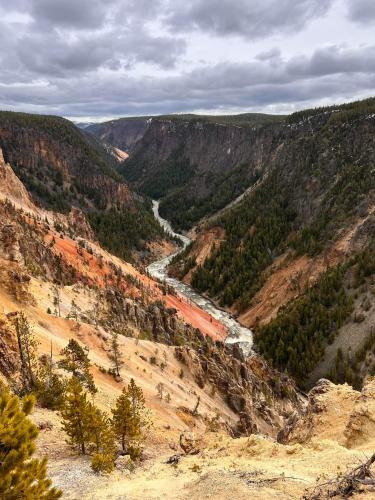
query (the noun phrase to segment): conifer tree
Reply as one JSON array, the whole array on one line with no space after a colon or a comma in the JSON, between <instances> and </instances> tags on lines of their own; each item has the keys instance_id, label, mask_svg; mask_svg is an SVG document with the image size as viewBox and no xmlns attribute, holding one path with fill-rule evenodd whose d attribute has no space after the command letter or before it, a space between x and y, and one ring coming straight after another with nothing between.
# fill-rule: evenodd
<instances>
[{"instance_id":1,"label":"conifer tree","mask_svg":"<svg viewBox=\"0 0 375 500\"><path fill-rule=\"evenodd\" d=\"M90 366L88 355L76 340L70 339L68 344L61 352L62 358L59 362L60 367L68 371L72 372L73 376L80 379L85 386L93 394L97 392L92 375L89 370Z\"/></svg>"},{"instance_id":2,"label":"conifer tree","mask_svg":"<svg viewBox=\"0 0 375 500\"><path fill-rule=\"evenodd\" d=\"M87 450L87 446L90 441L92 434L90 415L92 415L91 405L87 400L87 395L78 379L73 376L68 383L67 387L65 400L61 415L63 419L63 429L69 437L69 442L74 446L78 446L82 454L85 454Z\"/></svg>"},{"instance_id":3,"label":"conifer tree","mask_svg":"<svg viewBox=\"0 0 375 500\"><path fill-rule=\"evenodd\" d=\"M111 351L109 356L112 362L113 366L113 371L119 378L120 374L120 370L124 363L123 364L123 359L119 343L118 342L118 334L114 333L112 337L111 347Z\"/></svg>"},{"instance_id":4,"label":"conifer tree","mask_svg":"<svg viewBox=\"0 0 375 500\"><path fill-rule=\"evenodd\" d=\"M112 421L114 433L116 437L120 442L123 451L131 454L132 458L139 455L139 444L142 438L142 429L146 428L147 424L143 392L135 383L133 379L131 379L129 386L123 390L116 402L116 406L112 411L113 417Z\"/></svg>"},{"instance_id":5,"label":"conifer tree","mask_svg":"<svg viewBox=\"0 0 375 500\"><path fill-rule=\"evenodd\" d=\"M114 441L115 437L111 425L110 420L106 414L91 404L89 412L89 416L91 431L91 440L95 447L95 452L92 458L91 466L95 472L110 472L114 469L115 447Z\"/></svg>"},{"instance_id":6,"label":"conifer tree","mask_svg":"<svg viewBox=\"0 0 375 500\"><path fill-rule=\"evenodd\" d=\"M54 370L52 359L48 356L42 356L39 361L39 366L37 374L36 390L36 394L38 402L42 407L48 408L53 410L57 410L61 408L64 402L64 394L66 387L66 382Z\"/></svg>"},{"instance_id":7,"label":"conifer tree","mask_svg":"<svg viewBox=\"0 0 375 500\"><path fill-rule=\"evenodd\" d=\"M145 415L145 400L142 389L136 385L134 380L132 377L127 389L127 395L131 402L132 413L134 417L139 417L141 421Z\"/></svg>"},{"instance_id":8,"label":"conifer tree","mask_svg":"<svg viewBox=\"0 0 375 500\"><path fill-rule=\"evenodd\" d=\"M32 397L28 396L21 401L17 396L12 396L4 386L0 386L0 499L5 500L25 499L30 500L54 500L61 497L62 492L55 488L51 488L51 482L46 476L47 460L32 459L35 448L35 440L38 433L37 428L27 417L32 410L34 402Z\"/></svg>"},{"instance_id":9,"label":"conifer tree","mask_svg":"<svg viewBox=\"0 0 375 500\"><path fill-rule=\"evenodd\" d=\"M121 395L117 399L115 408L112 409L113 419L112 418L114 432L116 437L120 442L123 451L126 452L131 440L138 438L140 435L140 422L133 418L132 406L127 394L126 388L124 388Z\"/></svg>"},{"instance_id":10,"label":"conifer tree","mask_svg":"<svg viewBox=\"0 0 375 500\"><path fill-rule=\"evenodd\" d=\"M37 343L31 327L24 313L20 312L15 315L14 321L16 332L20 357L23 391L26 393L32 391L36 384L36 375L35 375L37 355Z\"/></svg>"}]
</instances>

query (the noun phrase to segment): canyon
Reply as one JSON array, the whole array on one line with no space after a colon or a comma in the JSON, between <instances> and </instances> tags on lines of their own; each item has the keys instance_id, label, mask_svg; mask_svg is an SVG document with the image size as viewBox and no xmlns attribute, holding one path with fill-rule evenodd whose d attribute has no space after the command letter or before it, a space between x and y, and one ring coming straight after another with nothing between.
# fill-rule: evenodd
<instances>
[{"instance_id":1,"label":"canyon","mask_svg":"<svg viewBox=\"0 0 375 500\"><path fill-rule=\"evenodd\" d=\"M340 110L310 110L290 118L261 115L234 117L171 116L138 118L90 126L81 131L61 118L0 113L0 380L17 393L23 372L17 340L17 318L23 313L32 327L40 359L50 356L59 376L68 377L59 365L62 350L72 338L87 351L97 392L93 400L100 410L108 413L124 387L133 379L143 393L153 426L144 436L141 458L129 469L116 468L112 475L94 473L88 455L79 455L66 442L59 413L38 404L30 418L38 425L37 457L48 456L48 475L66 498L197 498L227 499L229 494L238 498L325 498L348 470L373 453L375 441L375 394L373 370L374 285L373 238L374 234L373 117L367 111L372 102ZM275 350L290 326L298 325L311 352L289 343L290 364L282 347ZM295 356L301 364L309 352L317 360L301 381L291 370ZM119 377L112 374L111 346L115 335L124 360ZM246 300L223 301L235 289L232 278L246 282ZM352 497L372 498L371 484L357 483ZM242 277L244 255L247 268L259 263L257 275ZM311 326L308 311L326 314L321 321L313 317ZM328 224L319 225L321 212L329 214ZM330 337L316 340L323 325ZM192 454L182 446L183 441L194 443ZM114 156L112 147L127 153ZM310 329L301 331L302 318ZM279 240L269 240L280 230ZM217 191L222 194L209 206ZM222 278L229 268L234 275ZM266 217L275 213L276 223Z\"/></svg>"}]
</instances>

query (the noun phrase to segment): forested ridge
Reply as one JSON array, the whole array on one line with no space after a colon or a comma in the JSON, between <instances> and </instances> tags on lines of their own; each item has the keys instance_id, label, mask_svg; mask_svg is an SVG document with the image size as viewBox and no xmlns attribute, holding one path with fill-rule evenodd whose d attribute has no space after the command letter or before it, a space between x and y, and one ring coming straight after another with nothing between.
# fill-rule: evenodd
<instances>
[{"instance_id":1,"label":"forested ridge","mask_svg":"<svg viewBox=\"0 0 375 500\"><path fill-rule=\"evenodd\" d=\"M116 162L99 140L79 129L68 120L55 116L35 115L24 113L0 112L0 144L6 161L10 163L14 171L39 205L61 213L67 213L74 207L81 209L87 217L100 243L111 252L123 258L131 260L134 251L144 252L148 241L156 239L163 235L163 231L153 217L150 206L134 197L117 171Z\"/></svg>"}]
</instances>

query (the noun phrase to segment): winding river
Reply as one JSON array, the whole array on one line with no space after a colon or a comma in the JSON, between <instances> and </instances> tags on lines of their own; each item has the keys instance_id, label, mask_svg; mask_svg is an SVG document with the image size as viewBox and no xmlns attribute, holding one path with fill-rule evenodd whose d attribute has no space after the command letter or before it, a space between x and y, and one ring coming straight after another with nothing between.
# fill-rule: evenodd
<instances>
[{"instance_id":1,"label":"winding river","mask_svg":"<svg viewBox=\"0 0 375 500\"><path fill-rule=\"evenodd\" d=\"M250 353L253 341L252 331L242 326L228 313L218 308L208 299L199 294L188 285L167 275L167 267L173 258L184 250L192 241L187 236L174 232L169 222L161 217L159 213L159 201L153 200L153 205L152 207L154 216L167 233L181 241L184 247L173 254L149 265L147 270L152 277L167 283L171 287L178 293L204 310L227 327L229 333L225 342L229 344L234 343L239 343L245 355Z\"/></svg>"}]
</instances>

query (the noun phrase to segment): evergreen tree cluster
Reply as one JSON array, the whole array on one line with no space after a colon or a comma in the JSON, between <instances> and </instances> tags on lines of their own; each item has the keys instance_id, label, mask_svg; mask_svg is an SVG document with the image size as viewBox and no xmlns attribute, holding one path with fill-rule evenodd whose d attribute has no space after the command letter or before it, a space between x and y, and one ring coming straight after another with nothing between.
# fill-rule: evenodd
<instances>
[{"instance_id":1,"label":"evergreen tree cluster","mask_svg":"<svg viewBox=\"0 0 375 500\"><path fill-rule=\"evenodd\" d=\"M161 200L160 207L160 213L163 217L172 222L173 227L184 230L191 228L194 224L204 217L214 214L226 206L233 200L243 193L248 187L254 185L260 176L256 173L249 176L249 165L245 163L239 165L228 172L221 173L211 172L205 179L205 184L209 186L212 193L208 196L198 199L194 199L186 192L183 186L170 192Z\"/></svg>"},{"instance_id":2,"label":"evergreen tree cluster","mask_svg":"<svg viewBox=\"0 0 375 500\"><path fill-rule=\"evenodd\" d=\"M375 111L375 98L371 98L339 105L335 105L303 110L293 113L286 118L289 123L297 123L301 121L324 113L328 114L330 122L339 124L367 114L373 114Z\"/></svg>"},{"instance_id":3,"label":"evergreen tree cluster","mask_svg":"<svg viewBox=\"0 0 375 500\"><path fill-rule=\"evenodd\" d=\"M68 383L64 402L61 412L63 428L69 438L69 443L78 449L81 454L92 454L91 466L95 472L109 472L113 471L116 452L116 443L120 444L122 453L129 454L132 460L140 459L141 453L140 446L148 423L142 390L136 384L132 378L127 388L125 386L114 407L111 411L113 417L110 417L88 400L87 394L79 380L73 376Z\"/></svg>"},{"instance_id":4,"label":"evergreen tree cluster","mask_svg":"<svg viewBox=\"0 0 375 500\"><path fill-rule=\"evenodd\" d=\"M51 486L51 482L46 476L47 459L40 460L32 457L35 451L35 440L38 434L38 430L28 417L32 410L34 403L33 397L25 396L22 400L9 392L6 387L0 384L0 499L5 500L16 500L20 499L31 500L54 500L61 497L62 492Z\"/></svg>"},{"instance_id":5,"label":"evergreen tree cluster","mask_svg":"<svg viewBox=\"0 0 375 500\"><path fill-rule=\"evenodd\" d=\"M289 205L287 198L279 189L279 184L276 175L257 190L251 198L232 210L219 221L225 230L225 240L219 247L215 249L202 265L197 267L192 276L192 286L201 292L206 292L213 297L219 297L221 306L231 306L238 301L240 309L247 306L251 298L262 285L262 273L273 261L280 251L286 235L290 232L296 214Z\"/></svg>"},{"instance_id":6,"label":"evergreen tree cluster","mask_svg":"<svg viewBox=\"0 0 375 500\"><path fill-rule=\"evenodd\" d=\"M88 212L88 219L100 243L113 254L128 261L132 261L132 250L144 250L145 246L145 242L158 238L164 235L163 230L153 216L150 210L146 209L143 205L139 204L136 211L118 210L114 208L106 211L92 211Z\"/></svg>"},{"instance_id":7,"label":"evergreen tree cluster","mask_svg":"<svg viewBox=\"0 0 375 500\"><path fill-rule=\"evenodd\" d=\"M351 315L353 311L353 295L358 288L363 285L368 279L372 280L375 273L375 258L374 245L372 241L367 248L341 265L328 269L313 286L307 289L302 295L279 310L277 317L265 325L257 328L255 334L256 343L260 352L277 368L286 371L302 383L324 355L327 344L332 343L338 331ZM330 375L334 381L346 381L359 385L358 379L351 372L370 347L373 338L371 335L364 348L353 357L347 360L343 354L338 353L338 357Z\"/></svg>"},{"instance_id":8,"label":"evergreen tree cluster","mask_svg":"<svg viewBox=\"0 0 375 500\"><path fill-rule=\"evenodd\" d=\"M264 326L259 327L256 332L256 342L260 352L278 369L287 371L291 375L295 377L298 382L302 383L324 354L326 345L332 343L338 330L353 311L353 298L345 292L344 279L346 267L338 266L329 270L321 276L317 283L310 288L300 297L279 311L277 317Z\"/></svg>"}]
</instances>

